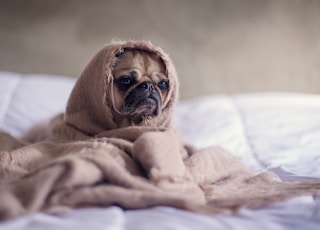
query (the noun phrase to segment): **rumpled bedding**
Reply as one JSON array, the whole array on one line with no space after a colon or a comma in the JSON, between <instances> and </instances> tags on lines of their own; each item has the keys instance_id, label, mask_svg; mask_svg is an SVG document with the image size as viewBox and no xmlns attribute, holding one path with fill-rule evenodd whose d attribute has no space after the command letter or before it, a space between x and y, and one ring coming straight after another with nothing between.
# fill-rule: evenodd
<instances>
[{"instance_id":1,"label":"rumpled bedding","mask_svg":"<svg viewBox=\"0 0 320 230\"><path fill-rule=\"evenodd\" d=\"M205 97L190 101L179 103L175 116L176 123L187 140L200 147L219 145L238 155L250 169L259 172L268 168L273 170L286 180L303 180L315 178L319 178L319 137L320 123L318 114L320 109L319 96L313 95L289 94L256 94L254 95L241 95L230 97L223 96L217 97ZM268 208L254 212L246 210L241 211L236 217L207 217L167 208L155 208L151 210L133 211L125 212L117 208L80 210L64 215L71 225L82 215L90 216L91 212L94 219L107 214L118 216L111 225L115 227L124 226L128 229L147 229L154 225L156 229L162 225L156 224L155 217L165 216L171 220L171 226L196 226L200 228L206 226L223 226L228 222L229 227L244 222L241 216L247 219L247 226L265 226L259 217L274 219L267 226L286 226L286 220L274 217L278 214L293 216L291 223L296 223L292 229L303 225L311 228L319 219L319 204L318 200L313 201L312 197L304 197L279 204L273 205ZM28 81L35 81L28 86L33 87L35 82L47 81L41 78L33 77L24 79L17 75L13 75L8 78L1 79L0 85L9 84L13 87L4 87L5 96L1 98L1 111L2 119L1 128L19 135L28 128L28 122L34 118L36 122L54 115L49 113L63 110L63 101L67 97L57 97L56 90L52 91L53 104L42 106L40 111L35 107L39 117L25 115L21 116L24 110L21 106L32 106L22 89L28 85ZM32 217L40 225L52 220L58 227L62 220L58 217L47 217L42 213L4 224L3 227L16 227L15 223L25 227L32 226ZM48 80L72 87L72 80L61 78L54 80L50 78ZM207 119L195 120L193 116L202 116L207 113ZM14 101L25 100L25 102L15 105ZM39 101L41 105L41 98L36 96L35 104ZM302 224L302 219L308 219L308 224ZM138 227L133 224L145 222L142 226ZM61 100L54 108L54 100ZM101 221L99 226L104 226L106 221ZM29 97L37 92L28 92ZM16 115L17 111L21 112L19 116ZM192 115L186 111L193 111ZM8 72L2 75L9 76ZM46 106L52 110L46 110ZM157 222L161 223L161 217ZM304 212L300 211L302 206ZM50 96L50 92L45 92Z\"/></svg>"}]
</instances>

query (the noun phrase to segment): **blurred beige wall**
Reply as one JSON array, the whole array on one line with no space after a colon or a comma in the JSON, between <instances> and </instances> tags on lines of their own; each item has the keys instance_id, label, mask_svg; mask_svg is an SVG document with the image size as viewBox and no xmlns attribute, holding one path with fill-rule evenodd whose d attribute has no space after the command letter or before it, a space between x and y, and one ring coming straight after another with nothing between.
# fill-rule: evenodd
<instances>
[{"instance_id":1,"label":"blurred beige wall","mask_svg":"<svg viewBox=\"0 0 320 230\"><path fill-rule=\"evenodd\" d=\"M26 0L0 0L0 70L6 70L27 73L44 73L77 76L96 51L104 44L110 42L113 38L128 39L147 39L165 49L171 56L175 63L180 77L182 98L215 93L231 93L265 91L284 91L320 93L320 0L174 0Z\"/></svg>"}]
</instances>

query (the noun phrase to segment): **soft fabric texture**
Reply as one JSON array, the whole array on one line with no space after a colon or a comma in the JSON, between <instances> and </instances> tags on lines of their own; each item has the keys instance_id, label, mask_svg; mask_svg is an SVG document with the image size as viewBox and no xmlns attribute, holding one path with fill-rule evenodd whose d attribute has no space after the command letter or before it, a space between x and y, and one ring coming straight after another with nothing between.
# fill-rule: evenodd
<instances>
[{"instance_id":1,"label":"soft fabric texture","mask_svg":"<svg viewBox=\"0 0 320 230\"><path fill-rule=\"evenodd\" d=\"M238 159L218 148L211 148L199 150L182 142L172 124L172 113L178 96L178 83L175 70L168 56L160 49L147 42L116 42L106 46L97 54L84 70L71 93L65 113L54 118L49 122L35 127L19 141L6 133L1 133L0 142L1 159L0 218L6 219L37 211L55 213L78 207L118 205L126 209L142 208L159 205L165 205L203 213L231 213L242 207L257 208L270 203L303 194L316 194L320 189L320 182L288 183L280 182L277 176L269 172L255 175L248 171ZM159 56L165 65L170 84L169 94L162 109L161 115L140 126L121 127L121 117L113 110L113 85L112 68L116 61L117 55L129 48L139 49L154 53Z\"/></svg>"}]
</instances>

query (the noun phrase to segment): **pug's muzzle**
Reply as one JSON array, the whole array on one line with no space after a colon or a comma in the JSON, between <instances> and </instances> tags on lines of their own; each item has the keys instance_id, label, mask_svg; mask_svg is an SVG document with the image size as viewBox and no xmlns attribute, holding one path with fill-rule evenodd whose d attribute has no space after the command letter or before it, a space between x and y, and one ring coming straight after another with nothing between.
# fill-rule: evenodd
<instances>
[{"instance_id":1,"label":"pug's muzzle","mask_svg":"<svg viewBox=\"0 0 320 230\"><path fill-rule=\"evenodd\" d=\"M161 110L161 98L153 83L151 82L143 82L131 91L125 99L125 102L122 108L122 111L125 115L133 117L139 117L141 118L147 116L156 116L160 114Z\"/></svg>"}]
</instances>

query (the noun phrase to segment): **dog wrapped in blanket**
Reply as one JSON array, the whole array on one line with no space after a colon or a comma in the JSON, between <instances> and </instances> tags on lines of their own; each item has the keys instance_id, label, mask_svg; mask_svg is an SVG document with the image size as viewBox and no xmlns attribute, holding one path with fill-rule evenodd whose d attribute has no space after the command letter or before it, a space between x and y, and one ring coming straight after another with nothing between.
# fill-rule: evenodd
<instances>
[{"instance_id":1,"label":"dog wrapped in blanket","mask_svg":"<svg viewBox=\"0 0 320 230\"><path fill-rule=\"evenodd\" d=\"M35 127L18 140L7 133L0 133L0 219L4 220L34 212L59 213L73 208L117 205L125 209L140 209L160 205L164 205L201 213L221 213L230 214L241 208L258 208L273 202L299 195L316 194L320 191L320 181L297 183L281 182L276 175L269 172L255 175L248 171L242 163L230 154L219 148L211 148L199 150L181 141L172 121L172 116L177 99L179 86L176 71L169 57L162 49L144 41L129 41L127 42L114 42L102 48L91 60L78 79L71 93L65 113L58 115L48 122Z\"/></svg>"}]
</instances>

